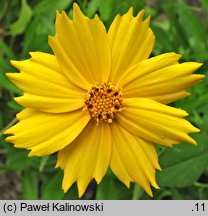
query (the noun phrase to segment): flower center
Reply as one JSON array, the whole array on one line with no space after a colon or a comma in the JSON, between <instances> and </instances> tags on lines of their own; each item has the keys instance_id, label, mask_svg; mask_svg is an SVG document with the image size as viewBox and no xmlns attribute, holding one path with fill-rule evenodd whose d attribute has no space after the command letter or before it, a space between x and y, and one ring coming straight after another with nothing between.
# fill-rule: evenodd
<instances>
[{"instance_id":1,"label":"flower center","mask_svg":"<svg viewBox=\"0 0 208 216\"><path fill-rule=\"evenodd\" d=\"M85 104L84 108L87 109L92 119L96 120L98 123L103 122L112 123L113 120L115 116L115 114L123 109L123 107L122 103L123 99L121 95L121 90L117 91L114 86L107 83L103 83L99 85L94 85L88 92L87 94L84 102Z\"/></svg>"}]
</instances>

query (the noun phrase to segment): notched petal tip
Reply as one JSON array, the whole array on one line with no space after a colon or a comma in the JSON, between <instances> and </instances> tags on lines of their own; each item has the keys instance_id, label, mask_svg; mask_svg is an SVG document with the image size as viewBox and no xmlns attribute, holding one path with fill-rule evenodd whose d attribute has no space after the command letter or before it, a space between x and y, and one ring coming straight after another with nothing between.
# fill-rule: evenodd
<instances>
[{"instance_id":1,"label":"notched petal tip","mask_svg":"<svg viewBox=\"0 0 208 216\"><path fill-rule=\"evenodd\" d=\"M78 190L78 197L81 198L84 194L85 191L82 191Z\"/></svg>"},{"instance_id":2,"label":"notched petal tip","mask_svg":"<svg viewBox=\"0 0 208 216\"><path fill-rule=\"evenodd\" d=\"M154 165L155 171L158 170L158 171L162 171L162 169L158 161L157 159L157 161Z\"/></svg>"},{"instance_id":3,"label":"notched petal tip","mask_svg":"<svg viewBox=\"0 0 208 216\"><path fill-rule=\"evenodd\" d=\"M192 142L190 142L191 144L197 146L199 144L194 140L192 138Z\"/></svg>"},{"instance_id":4,"label":"notched petal tip","mask_svg":"<svg viewBox=\"0 0 208 216\"><path fill-rule=\"evenodd\" d=\"M178 114L180 111L181 115L181 116L185 117L189 116L189 113L184 110L183 110L180 108L174 108L178 110Z\"/></svg>"},{"instance_id":5,"label":"notched petal tip","mask_svg":"<svg viewBox=\"0 0 208 216\"><path fill-rule=\"evenodd\" d=\"M155 167L158 171L162 171L162 169L160 165L159 166L159 163L157 167Z\"/></svg>"},{"instance_id":6,"label":"notched petal tip","mask_svg":"<svg viewBox=\"0 0 208 216\"><path fill-rule=\"evenodd\" d=\"M203 63L195 62L183 62L185 63L181 63L187 66L188 67L189 66L190 67L190 71L194 72L198 69L203 65Z\"/></svg>"},{"instance_id":7,"label":"notched petal tip","mask_svg":"<svg viewBox=\"0 0 208 216\"><path fill-rule=\"evenodd\" d=\"M22 97L25 95L28 95L25 93L24 92L22 96L18 96L13 98L18 104L19 102L18 101L22 102L20 101L22 101Z\"/></svg>"},{"instance_id":8,"label":"notched petal tip","mask_svg":"<svg viewBox=\"0 0 208 216\"><path fill-rule=\"evenodd\" d=\"M30 154L29 152L28 157L32 157L37 155L35 155L34 156L32 151L30 151Z\"/></svg>"},{"instance_id":9,"label":"notched petal tip","mask_svg":"<svg viewBox=\"0 0 208 216\"><path fill-rule=\"evenodd\" d=\"M57 33L55 36L50 36L49 34L48 39L48 43L52 49L57 43L58 43L56 39L57 39L58 35L57 37Z\"/></svg>"},{"instance_id":10,"label":"notched petal tip","mask_svg":"<svg viewBox=\"0 0 208 216\"><path fill-rule=\"evenodd\" d=\"M67 193L68 189L62 187L63 192L66 193Z\"/></svg>"},{"instance_id":11,"label":"notched petal tip","mask_svg":"<svg viewBox=\"0 0 208 216\"><path fill-rule=\"evenodd\" d=\"M35 51L33 52L29 52L30 57L32 58L36 56L36 55L40 53L39 51Z\"/></svg>"},{"instance_id":12,"label":"notched petal tip","mask_svg":"<svg viewBox=\"0 0 208 216\"><path fill-rule=\"evenodd\" d=\"M139 19L143 17L145 12L145 10L143 9L137 14L136 18L138 19L139 17Z\"/></svg>"},{"instance_id":13,"label":"notched petal tip","mask_svg":"<svg viewBox=\"0 0 208 216\"><path fill-rule=\"evenodd\" d=\"M59 163L58 164L58 160L55 166L55 169L61 168L62 169Z\"/></svg>"},{"instance_id":14,"label":"notched petal tip","mask_svg":"<svg viewBox=\"0 0 208 216\"><path fill-rule=\"evenodd\" d=\"M201 130L200 129L195 127L195 131L193 132L201 132Z\"/></svg>"},{"instance_id":15,"label":"notched petal tip","mask_svg":"<svg viewBox=\"0 0 208 216\"><path fill-rule=\"evenodd\" d=\"M126 16L133 17L134 10L135 9L131 6L127 12L122 15L122 16ZM145 11L143 8L140 12L139 10L139 12L136 16L137 19L141 20L144 15ZM121 15L119 14L117 14L116 17L121 17Z\"/></svg>"},{"instance_id":16,"label":"notched petal tip","mask_svg":"<svg viewBox=\"0 0 208 216\"><path fill-rule=\"evenodd\" d=\"M179 60L182 56L183 55L173 52L167 52L169 53L165 53L161 55L167 55L168 56L169 55L170 59L171 57L176 59Z\"/></svg>"},{"instance_id":17,"label":"notched petal tip","mask_svg":"<svg viewBox=\"0 0 208 216\"><path fill-rule=\"evenodd\" d=\"M20 61L14 60L10 60L10 64L15 67L18 68L20 64Z\"/></svg>"},{"instance_id":18,"label":"notched petal tip","mask_svg":"<svg viewBox=\"0 0 208 216\"><path fill-rule=\"evenodd\" d=\"M78 192L78 197L79 199L85 194L83 193L84 194L79 193L79 190Z\"/></svg>"},{"instance_id":19,"label":"notched petal tip","mask_svg":"<svg viewBox=\"0 0 208 216\"><path fill-rule=\"evenodd\" d=\"M73 20L76 19L81 18L85 18L90 19L84 15L81 10L78 4L76 3L74 3L73 6Z\"/></svg>"},{"instance_id":20,"label":"notched petal tip","mask_svg":"<svg viewBox=\"0 0 208 216\"><path fill-rule=\"evenodd\" d=\"M94 178L97 184L98 185L99 185L103 178L104 177L99 177L101 178Z\"/></svg>"},{"instance_id":21,"label":"notched petal tip","mask_svg":"<svg viewBox=\"0 0 208 216\"><path fill-rule=\"evenodd\" d=\"M130 189L131 183L131 181L122 181L119 179L128 189Z\"/></svg>"},{"instance_id":22,"label":"notched petal tip","mask_svg":"<svg viewBox=\"0 0 208 216\"><path fill-rule=\"evenodd\" d=\"M6 73L6 77L11 80L14 78L15 78L15 76L19 73Z\"/></svg>"},{"instance_id":23,"label":"notched petal tip","mask_svg":"<svg viewBox=\"0 0 208 216\"><path fill-rule=\"evenodd\" d=\"M145 24L148 25L149 25L151 18L151 16L148 16L144 21Z\"/></svg>"},{"instance_id":24,"label":"notched petal tip","mask_svg":"<svg viewBox=\"0 0 208 216\"><path fill-rule=\"evenodd\" d=\"M198 64L198 68L202 66L204 64L199 62L193 62L197 64Z\"/></svg>"},{"instance_id":25,"label":"notched petal tip","mask_svg":"<svg viewBox=\"0 0 208 216\"><path fill-rule=\"evenodd\" d=\"M57 10L56 11L56 18L60 15L62 14Z\"/></svg>"},{"instance_id":26,"label":"notched petal tip","mask_svg":"<svg viewBox=\"0 0 208 216\"><path fill-rule=\"evenodd\" d=\"M189 129L189 133L197 133L201 131L200 129L194 126L190 123L188 121L189 125L188 127Z\"/></svg>"},{"instance_id":27,"label":"notched petal tip","mask_svg":"<svg viewBox=\"0 0 208 216\"><path fill-rule=\"evenodd\" d=\"M43 156L41 155L36 154L33 148L28 148L29 151L30 149L29 155L28 153L28 157L39 156Z\"/></svg>"},{"instance_id":28,"label":"notched petal tip","mask_svg":"<svg viewBox=\"0 0 208 216\"><path fill-rule=\"evenodd\" d=\"M64 23L71 21L64 10L60 12L57 11L56 14L56 19L55 23L56 29L56 35L57 33L57 29L61 28L59 27L65 24Z\"/></svg>"},{"instance_id":29,"label":"notched petal tip","mask_svg":"<svg viewBox=\"0 0 208 216\"><path fill-rule=\"evenodd\" d=\"M56 10L56 19L59 19L63 17L63 16L68 18L68 17L65 11L63 9L60 13L60 11Z\"/></svg>"},{"instance_id":30,"label":"notched petal tip","mask_svg":"<svg viewBox=\"0 0 208 216\"><path fill-rule=\"evenodd\" d=\"M75 1L73 4L73 10L77 10L81 11L79 6Z\"/></svg>"},{"instance_id":31,"label":"notched petal tip","mask_svg":"<svg viewBox=\"0 0 208 216\"><path fill-rule=\"evenodd\" d=\"M62 189L64 193L68 193L67 192L73 183L69 184L71 185L66 185L63 179L62 184Z\"/></svg>"},{"instance_id":32,"label":"notched petal tip","mask_svg":"<svg viewBox=\"0 0 208 216\"><path fill-rule=\"evenodd\" d=\"M95 14L94 18L91 20L95 20L93 21L98 22L104 27L104 28L106 32L106 29L101 20L98 14Z\"/></svg>"},{"instance_id":33,"label":"notched petal tip","mask_svg":"<svg viewBox=\"0 0 208 216\"><path fill-rule=\"evenodd\" d=\"M127 14L133 16L133 7L131 6L128 11Z\"/></svg>"},{"instance_id":34,"label":"notched petal tip","mask_svg":"<svg viewBox=\"0 0 208 216\"><path fill-rule=\"evenodd\" d=\"M10 60L10 64L14 67L18 69L20 72L24 66L24 63L27 63L31 58L30 59L20 60Z\"/></svg>"},{"instance_id":35,"label":"notched petal tip","mask_svg":"<svg viewBox=\"0 0 208 216\"><path fill-rule=\"evenodd\" d=\"M28 157L32 157L35 156L40 157L49 155L50 153L48 155L48 153L44 151L44 153L42 150L35 147L31 148L28 148L28 150L31 150L28 155Z\"/></svg>"},{"instance_id":36,"label":"notched petal tip","mask_svg":"<svg viewBox=\"0 0 208 216\"><path fill-rule=\"evenodd\" d=\"M196 77L197 75L198 80L201 81L203 80L201 79L203 79L207 76L203 74L195 74Z\"/></svg>"},{"instance_id":37,"label":"notched petal tip","mask_svg":"<svg viewBox=\"0 0 208 216\"><path fill-rule=\"evenodd\" d=\"M151 185L156 189L160 189L160 188L155 179L153 180L155 181L151 182Z\"/></svg>"},{"instance_id":38,"label":"notched petal tip","mask_svg":"<svg viewBox=\"0 0 208 216\"><path fill-rule=\"evenodd\" d=\"M186 136L184 140L184 141L193 145L197 145L197 143L191 136L187 135ZM196 131L190 132L192 133L199 132L199 130L194 130Z\"/></svg>"},{"instance_id":39,"label":"notched petal tip","mask_svg":"<svg viewBox=\"0 0 208 216\"><path fill-rule=\"evenodd\" d=\"M149 186L148 190L145 190L148 195L152 198L153 198L153 193L150 187Z\"/></svg>"},{"instance_id":40,"label":"notched petal tip","mask_svg":"<svg viewBox=\"0 0 208 216\"><path fill-rule=\"evenodd\" d=\"M5 138L5 141L9 143L12 143L13 139L11 138L14 136L9 136ZM10 134L12 135L13 134L7 131L9 130L6 130L3 134L7 135Z\"/></svg>"},{"instance_id":41,"label":"notched petal tip","mask_svg":"<svg viewBox=\"0 0 208 216\"><path fill-rule=\"evenodd\" d=\"M15 125L11 126L9 128L5 129L3 129L0 135L11 135L7 137L4 139L7 141L14 136L14 129ZM14 124L16 123L15 121Z\"/></svg>"}]
</instances>

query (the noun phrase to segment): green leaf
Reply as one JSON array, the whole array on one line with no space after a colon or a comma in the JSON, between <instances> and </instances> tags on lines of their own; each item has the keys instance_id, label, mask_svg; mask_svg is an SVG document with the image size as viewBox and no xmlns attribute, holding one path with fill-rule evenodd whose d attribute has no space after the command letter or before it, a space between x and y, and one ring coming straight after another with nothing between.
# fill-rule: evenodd
<instances>
[{"instance_id":1,"label":"green leaf","mask_svg":"<svg viewBox=\"0 0 208 216\"><path fill-rule=\"evenodd\" d=\"M5 55L6 53L6 56L10 59L15 59L15 55L11 49L7 46L7 44L2 41L0 41L0 49Z\"/></svg>"},{"instance_id":2,"label":"green leaf","mask_svg":"<svg viewBox=\"0 0 208 216\"><path fill-rule=\"evenodd\" d=\"M91 17L95 14L99 7L101 3L101 1L99 0L91 0L88 5L88 6L85 11L85 14L89 17ZM102 18L101 19L102 21Z\"/></svg>"},{"instance_id":3,"label":"green leaf","mask_svg":"<svg viewBox=\"0 0 208 216\"><path fill-rule=\"evenodd\" d=\"M60 11L65 9L70 6L73 1L71 0L63 0L59 1L55 0L43 0L37 3L33 10L34 15L39 15L45 13L50 17L55 17L55 14L56 10Z\"/></svg>"},{"instance_id":4,"label":"green leaf","mask_svg":"<svg viewBox=\"0 0 208 216\"><path fill-rule=\"evenodd\" d=\"M44 166L45 167L50 156L45 156L41 158L39 168L39 172L42 172L44 170Z\"/></svg>"},{"instance_id":5,"label":"green leaf","mask_svg":"<svg viewBox=\"0 0 208 216\"><path fill-rule=\"evenodd\" d=\"M161 187L161 189L156 191L154 195L154 199L158 200L162 200L166 198L166 197L170 197L171 195L171 191L166 189L162 189Z\"/></svg>"},{"instance_id":6,"label":"green leaf","mask_svg":"<svg viewBox=\"0 0 208 216\"><path fill-rule=\"evenodd\" d=\"M99 9L101 18L103 21L107 21L111 15L113 8L113 1L111 0L106 0L104 1L100 0L100 2Z\"/></svg>"},{"instance_id":7,"label":"green leaf","mask_svg":"<svg viewBox=\"0 0 208 216\"><path fill-rule=\"evenodd\" d=\"M12 101L8 101L7 103L8 107L9 107L14 110L18 112L22 111L23 109L24 108L15 101L13 99Z\"/></svg>"},{"instance_id":8,"label":"green leaf","mask_svg":"<svg viewBox=\"0 0 208 216\"><path fill-rule=\"evenodd\" d=\"M1 67L0 68L0 72L5 72L3 73L8 72L14 71L13 70L13 68L10 64L8 60L9 59L6 59L2 56L0 56L0 63Z\"/></svg>"},{"instance_id":9,"label":"green leaf","mask_svg":"<svg viewBox=\"0 0 208 216\"><path fill-rule=\"evenodd\" d=\"M181 2L177 4L178 11L180 16L180 20L181 24L186 32L186 36L189 40L191 45L195 48L202 50L204 49L204 45L206 44L207 46L207 34L206 30L201 22L198 17L191 13L190 9L185 3Z\"/></svg>"},{"instance_id":10,"label":"green leaf","mask_svg":"<svg viewBox=\"0 0 208 216\"><path fill-rule=\"evenodd\" d=\"M33 42L30 47L30 53L31 51L35 51L39 50L37 51L49 52L50 50L50 48L48 44L48 36L44 34L39 34L41 35L37 35L38 39L38 40L33 41Z\"/></svg>"},{"instance_id":11,"label":"green leaf","mask_svg":"<svg viewBox=\"0 0 208 216\"><path fill-rule=\"evenodd\" d=\"M32 15L32 11L28 4L26 0L22 0L21 2L22 4L20 14L18 20L14 22L14 23L10 25L11 34L14 36L21 34L24 32L27 26L31 19Z\"/></svg>"},{"instance_id":12,"label":"green leaf","mask_svg":"<svg viewBox=\"0 0 208 216\"><path fill-rule=\"evenodd\" d=\"M59 171L56 175L49 179L48 180L45 184L43 188L43 190L42 199L46 200L57 199L55 200L63 199L65 195L65 194L62 189L62 183L63 173L60 169Z\"/></svg>"},{"instance_id":13,"label":"green leaf","mask_svg":"<svg viewBox=\"0 0 208 216\"><path fill-rule=\"evenodd\" d=\"M70 188L66 194L65 198L63 199L72 200L79 200L78 193L77 185L75 184L73 184L71 188Z\"/></svg>"},{"instance_id":14,"label":"green leaf","mask_svg":"<svg viewBox=\"0 0 208 216\"><path fill-rule=\"evenodd\" d=\"M170 27L171 31L170 34L171 34L173 38L172 38L174 46L178 48L178 50L174 50L174 51L178 51L180 47L189 47L189 42L185 32L183 26L179 21L177 18L177 16L176 11L171 11L170 14L168 14L170 18ZM168 37L171 37L169 34Z\"/></svg>"},{"instance_id":15,"label":"green leaf","mask_svg":"<svg viewBox=\"0 0 208 216\"><path fill-rule=\"evenodd\" d=\"M128 1L130 8L132 6L134 10L134 15L137 15L139 11L140 11L145 8L145 6L144 1L132 0L130 1Z\"/></svg>"},{"instance_id":16,"label":"green leaf","mask_svg":"<svg viewBox=\"0 0 208 216\"><path fill-rule=\"evenodd\" d=\"M206 0L199 0L207 12L208 12L208 1Z\"/></svg>"},{"instance_id":17,"label":"green leaf","mask_svg":"<svg viewBox=\"0 0 208 216\"><path fill-rule=\"evenodd\" d=\"M208 57L208 53L207 50L202 51L204 50L195 50L195 52L190 54L190 60L198 61L202 62L203 61L207 61Z\"/></svg>"},{"instance_id":18,"label":"green leaf","mask_svg":"<svg viewBox=\"0 0 208 216\"><path fill-rule=\"evenodd\" d=\"M29 49L31 52L31 47L33 43L33 42L37 36L36 31L37 33L37 27L39 23L39 19L38 17L34 17L34 19L29 23L31 24L29 24L24 36L24 41L23 45L22 56L26 55Z\"/></svg>"},{"instance_id":19,"label":"green leaf","mask_svg":"<svg viewBox=\"0 0 208 216\"><path fill-rule=\"evenodd\" d=\"M23 172L23 199L28 200L37 200L38 198L38 177L36 173L32 171L27 170Z\"/></svg>"},{"instance_id":20,"label":"green leaf","mask_svg":"<svg viewBox=\"0 0 208 216\"><path fill-rule=\"evenodd\" d=\"M204 200L208 200L208 184L204 184L203 187L200 187L199 185L199 199Z\"/></svg>"},{"instance_id":21,"label":"green leaf","mask_svg":"<svg viewBox=\"0 0 208 216\"><path fill-rule=\"evenodd\" d=\"M3 70L3 68L0 68L0 88L4 88L8 90L12 91L12 92L17 94L20 95L22 94L22 91L19 89L13 84L12 84L6 76L1 70ZM1 56L0 58L0 65L1 63Z\"/></svg>"},{"instance_id":22,"label":"green leaf","mask_svg":"<svg viewBox=\"0 0 208 216\"><path fill-rule=\"evenodd\" d=\"M7 12L8 7L9 3L9 1L0 1L0 9L1 7L0 14L0 20L4 17Z\"/></svg>"},{"instance_id":23,"label":"green leaf","mask_svg":"<svg viewBox=\"0 0 208 216\"><path fill-rule=\"evenodd\" d=\"M4 125L3 124L3 113L0 112L0 132L2 130ZM1 109L1 104L0 107ZM1 137L1 136L0 135L0 137Z\"/></svg>"},{"instance_id":24,"label":"green leaf","mask_svg":"<svg viewBox=\"0 0 208 216\"><path fill-rule=\"evenodd\" d=\"M194 72L200 74L204 74L208 73L208 60L207 60L205 61L204 61L203 65Z\"/></svg>"},{"instance_id":25,"label":"green leaf","mask_svg":"<svg viewBox=\"0 0 208 216\"><path fill-rule=\"evenodd\" d=\"M143 188L136 184L134 184L133 195L132 200L140 200L142 196L144 193L144 189Z\"/></svg>"},{"instance_id":26,"label":"green leaf","mask_svg":"<svg viewBox=\"0 0 208 216\"><path fill-rule=\"evenodd\" d=\"M156 26L152 26L152 29L156 37L156 48L160 50L156 53L154 54L160 54L162 50L166 52L167 51L171 51L169 50L173 51L175 50L173 44L170 39L170 37L168 37L168 33L167 33L163 30L160 28ZM154 47L154 51L155 53L155 49Z\"/></svg>"},{"instance_id":27,"label":"green leaf","mask_svg":"<svg viewBox=\"0 0 208 216\"><path fill-rule=\"evenodd\" d=\"M5 141L5 137L1 135L0 138L0 146L6 149L11 150L13 149L13 146ZM5 169L4 167L3 169Z\"/></svg>"},{"instance_id":28,"label":"green leaf","mask_svg":"<svg viewBox=\"0 0 208 216\"><path fill-rule=\"evenodd\" d=\"M114 176L114 179L111 175L107 174L99 185L96 193L96 199L101 200L112 200L127 199L131 199L132 197L132 192L122 183L116 178Z\"/></svg>"},{"instance_id":29,"label":"green leaf","mask_svg":"<svg viewBox=\"0 0 208 216\"><path fill-rule=\"evenodd\" d=\"M14 149L14 148L9 152L8 157L4 166L4 169L18 171L16 170L21 171L27 169L29 167L33 166L34 162L37 162L37 158L33 157L34 158L28 158L28 151L21 150L19 149Z\"/></svg>"},{"instance_id":30,"label":"green leaf","mask_svg":"<svg viewBox=\"0 0 208 216\"><path fill-rule=\"evenodd\" d=\"M198 146L194 146L187 144L176 145L172 148L166 148L161 154L159 158L160 163L162 171L157 173L158 184L163 187L165 186L172 187L176 187L180 188L192 185L200 176L206 168L208 164L208 147L207 143L208 137L206 133L202 133L195 138L200 141L198 142Z\"/></svg>"},{"instance_id":31,"label":"green leaf","mask_svg":"<svg viewBox=\"0 0 208 216\"><path fill-rule=\"evenodd\" d=\"M173 198L173 200L184 200L184 196L183 198L182 194L179 193L179 191L173 188L169 191L171 191L171 194Z\"/></svg>"},{"instance_id":32,"label":"green leaf","mask_svg":"<svg viewBox=\"0 0 208 216\"><path fill-rule=\"evenodd\" d=\"M191 94L190 96L178 101L174 103L176 107L177 107L181 108L185 110L190 114L188 118L189 119L191 119L196 125L200 125L201 123L201 121L205 121L206 120L205 118L201 119L201 116L200 118L199 113L204 115L205 116L208 110L208 102L207 104L208 98L208 93L206 87L208 83L208 76L206 76L201 82L191 88L189 91ZM208 73L208 63L206 60L205 62L199 69L194 72L197 74L202 74L207 75ZM196 119L193 118L197 117L196 118Z\"/></svg>"},{"instance_id":33,"label":"green leaf","mask_svg":"<svg viewBox=\"0 0 208 216\"><path fill-rule=\"evenodd\" d=\"M23 46L23 50L21 55L23 56L27 55L28 51L32 52L33 51L39 51L48 52L49 50L48 39L48 35L50 34L52 35L54 31L54 25L53 21L48 19L47 15L38 15L40 16L36 16L28 26L26 33L25 31L25 36ZM35 39L38 38L38 40ZM45 20L44 22L42 21Z\"/></svg>"}]
</instances>

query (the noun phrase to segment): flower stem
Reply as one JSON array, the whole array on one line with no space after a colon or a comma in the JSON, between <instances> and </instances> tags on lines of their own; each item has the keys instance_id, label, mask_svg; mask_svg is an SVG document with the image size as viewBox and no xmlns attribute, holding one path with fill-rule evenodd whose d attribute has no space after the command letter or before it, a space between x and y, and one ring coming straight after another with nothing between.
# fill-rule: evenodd
<instances>
[{"instance_id":1,"label":"flower stem","mask_svg":"<svg viewBox=\"0 0 208 216\"><path fill-rule=\"evenodd\" d=\"M8 124L7 126L3 128L0 132L0 136L10 127L16 123L17 121L16 117L15 119L14 117Z\"/></svg>"},{"instance_id":2,"label":"flower stem","mask_svg":"<svg viewBox=\"0 0 208 216\"><path fill-rule=\"evenodd\" d=\"M137 200L141 199L142 196L144 191L141 187L135 184L134 187L132 200Z\"/></svg>"},{"instance_id":3,"label":"flower stem","mask_svg":"<svg viewBox=\"0 0 208 216\"><path fill-rule=\"evenodd\" d=\"M208 184L206 183L195 182L194 185L195 186L203 188L208 188Z\"/></svg>"}]
</instances>

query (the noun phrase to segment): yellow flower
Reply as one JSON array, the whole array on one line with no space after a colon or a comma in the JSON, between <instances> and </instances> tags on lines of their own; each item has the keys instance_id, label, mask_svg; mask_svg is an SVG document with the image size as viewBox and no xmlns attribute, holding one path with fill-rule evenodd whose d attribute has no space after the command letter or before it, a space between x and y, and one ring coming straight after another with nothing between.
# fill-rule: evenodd
<instances>
[{"instance_id":1,"label":"yellow flower","mask_svg":"<svg viewBox=\"0 0 208 216\"><path fill-rule=\"evenodd\" d=\"M200 131L183 118L188 115L185 111L165 105L169 103L188 96L186 89L201 80L205 76L192 73L202 65L200 63L190 62L179 64L180 55L173 53L166 53L149 59L154 43L155 37L149 26L149 18L142 22L143 10L134 18L132 7L124 16L117 15L107 32L97 14L92 20L82 14L77 4L74 4L72 21L68 18L65 12L57 13L56 24L56 35L48 39L54 55L40 52L33 52L30 59L22 61L11 61L12 65L19 69L21 73L7 73L8 78L24 91L24 95L16 98L17 102L26 108L17 115L18 123L6 131L5 134L13 134L5 139L9 142L14 143L15 147L31 150L29 156L42 156L58 152L57 167L61 167L64 171L63 188L65 192L77 181L79 196L83 195L90 181L94 178L98 184L104 176L109 166L118 178L129 188L130 182L134 182L143 188L152 197L151 185L159 189L155 179L155 170L160 169L154 143L169 146L182 142L197 143L187 134Z\"/></svg>"}]
</instances>

